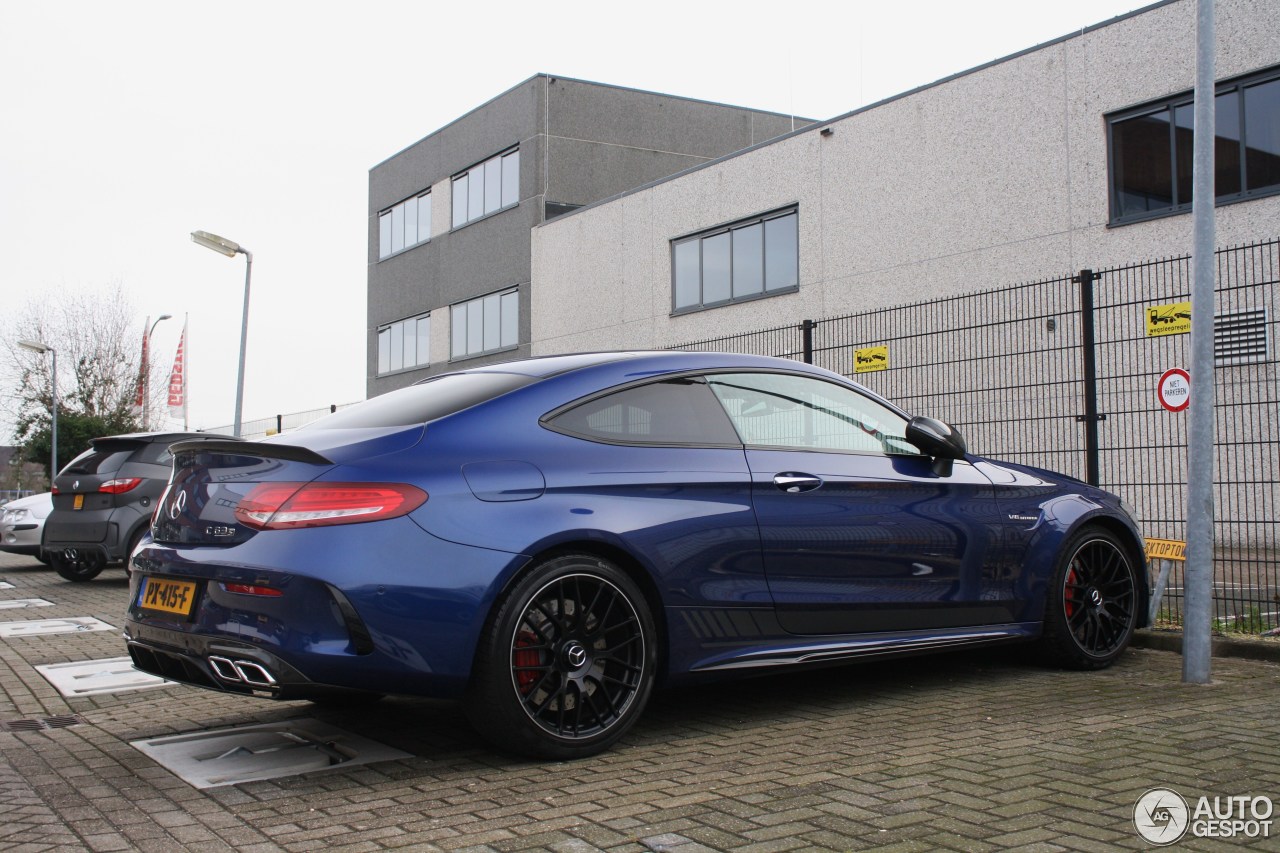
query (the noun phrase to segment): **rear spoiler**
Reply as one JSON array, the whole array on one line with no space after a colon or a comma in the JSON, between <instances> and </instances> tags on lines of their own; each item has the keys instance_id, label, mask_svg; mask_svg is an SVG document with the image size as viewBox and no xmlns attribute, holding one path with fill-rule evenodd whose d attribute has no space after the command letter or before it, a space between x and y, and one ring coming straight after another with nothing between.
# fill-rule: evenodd
<instances>
[{"instance_id":1,"label":"rear spoiler","mask_svg":"<svg viewBox=\"0 0 1280 853\"><path fill-rule=\"evenodd\" d=\"M331 461L318 453L309 449L298 446L260 442L248 442L236 440L209 440L189 439L170 444L169 449L172 454L201 451L249 456L322 465L332 465Z\"/></svg>"}]
</instances>

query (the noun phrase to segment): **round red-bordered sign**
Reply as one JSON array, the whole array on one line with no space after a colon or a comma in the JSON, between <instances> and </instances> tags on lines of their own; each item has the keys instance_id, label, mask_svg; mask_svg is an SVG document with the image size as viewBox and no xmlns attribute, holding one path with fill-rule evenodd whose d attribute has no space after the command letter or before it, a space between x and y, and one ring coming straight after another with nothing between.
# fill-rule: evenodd
<instances>
[{"instance_id":1,"label":"round red-bordered sign","mask_svg":"<svg viewBox=\"0 0 1280 853\"><path fill-rule=\"evenodd\" d=\"M1173 368L1162 374L1158 382L1157 395L1161 406L1170 412L1179 412L1185 410L1190 404L1190 378L1188 372L1179 368Z\"/></svg>"}]
</instances>

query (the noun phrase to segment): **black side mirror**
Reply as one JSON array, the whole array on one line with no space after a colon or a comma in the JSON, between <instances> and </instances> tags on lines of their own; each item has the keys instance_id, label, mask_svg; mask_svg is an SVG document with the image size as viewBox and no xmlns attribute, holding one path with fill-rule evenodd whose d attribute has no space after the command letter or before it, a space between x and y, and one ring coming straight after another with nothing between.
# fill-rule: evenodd
<instances>
[{"instance_id":1,"label":"black side mirror","mask_svg":"<svg viewBox=\"0 0 1280 853\"><path fill-rule=\"evenodd\" d=\"M956 429L941 421L933 418L916 416L907 424L905 438L926 454L934 458L933 472L940 477L951 476L954 460L964 458L967 448L964 438Z\"/></svg>"}]
</instances>

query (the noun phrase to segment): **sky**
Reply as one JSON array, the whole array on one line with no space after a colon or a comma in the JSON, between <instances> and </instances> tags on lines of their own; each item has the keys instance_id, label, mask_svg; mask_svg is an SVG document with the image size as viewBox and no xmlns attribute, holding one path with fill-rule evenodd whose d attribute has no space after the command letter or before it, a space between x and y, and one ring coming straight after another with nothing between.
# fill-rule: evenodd
<instances>
[{"instance_id":1,"label":"sky","mask_svg":"<svg viewBox=\"0 0 1280 853\"><path fill-rule=\"evenodd\" d=\"M1136 0L973 0L969 2L769 2L525 3L443 4L429 0L190 2L0 0L0 335L29 302L120 285L138 320L172 314L152 336L153 377L167 377L184 319L189 316L188 365L191 428L216 428L232 424L245 270L244 256L228 258L190 242L189 232L204 229L234 241L254 252L243 411L246 420L358 401L365 397L368 169L537 72L822 119L846 112L1140 8ZM17 379L0 369L0 410L12 399ZM0 411L0 444L9 438L12 421Z\"/></svg>"}]
</instances>

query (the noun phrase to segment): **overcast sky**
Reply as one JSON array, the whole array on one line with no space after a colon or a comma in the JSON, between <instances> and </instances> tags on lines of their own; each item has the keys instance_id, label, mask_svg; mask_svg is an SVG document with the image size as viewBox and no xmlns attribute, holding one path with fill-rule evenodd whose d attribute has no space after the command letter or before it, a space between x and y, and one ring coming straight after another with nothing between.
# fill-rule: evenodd
<instances>
[{"instance_id":1,"label":"overcast sky","mask_svg":"<svg viewBox=\"0 0 1280 853\"><path fill-rule=\"evenodd\" d=\"M190 242L189 232L204 229L241 243L254 253L244 411L246 420L364 399L366 364L367 174L371 167L485 101L538 72L825 119L1142 7L1133 0L922 2L713 2L581 3L294 2L286 0L244 2L0 0L0 327L29 300L120 282L139 318L171 313L152 338L155 376L167 376L185 313L191 314L188 359L192 427L209 428L231 424L244 278L244 256L229 259ZM0 374L0 394L11 397L15 379ZM0 415L0 444L12 426Z\"/></svg>"}]
</instances>

